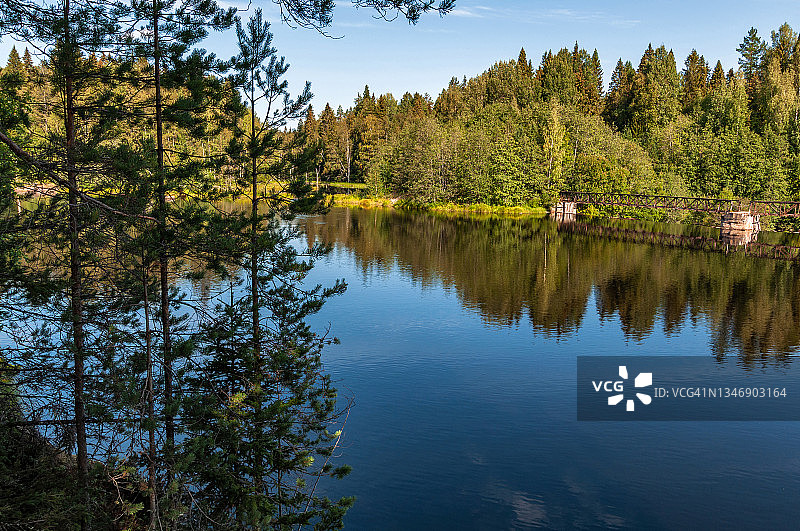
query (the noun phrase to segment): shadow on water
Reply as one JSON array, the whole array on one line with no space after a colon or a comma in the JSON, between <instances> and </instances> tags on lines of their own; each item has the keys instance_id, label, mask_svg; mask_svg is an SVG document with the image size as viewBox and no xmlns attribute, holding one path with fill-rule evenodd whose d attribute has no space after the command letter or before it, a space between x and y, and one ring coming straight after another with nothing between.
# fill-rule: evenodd
<instances>
[{"instance_id":1,"label":"shadow on water","mask_svg":"<svg viewBox=\"0 0 800 531\"><path fill-rule=\"evenodd\" d=\"M800 343L800 268L794 262L757 258L740 253L726 254L658 244L628 242L596 230L577 230L575 224L559 224L548 219L447 216L395 210L336 209L322 218L301 219L309 241L319 240L352 250L365 275L373 267L389 267L396 262L412 279L425 285L440 282L457 293L463 306L476 310L487 323L512 327L528 320L536 333L556 338L578 332L593 293L600 319L607 321L617 315L623 333L631 340L643 340L660 325L667 336L685 324L702 320L709 331L712 353L720 358L737 353L745 363L762 356L781 357L792 354ZM666 234L685 239L715 239L713 229L681 225L655 226L624 222L615 226L639 232Z\"/></svg>"}]
</instances>

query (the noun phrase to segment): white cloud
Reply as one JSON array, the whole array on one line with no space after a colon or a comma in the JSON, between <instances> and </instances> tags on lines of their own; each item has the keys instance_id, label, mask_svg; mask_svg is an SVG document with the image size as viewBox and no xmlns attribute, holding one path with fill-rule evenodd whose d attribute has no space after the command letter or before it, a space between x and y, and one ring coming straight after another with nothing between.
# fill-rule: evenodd
<instances>
[{"instance_id":1,"label":"white cloud","mask_svg":"<svg viewBox=\"0 0 800 531\"><path fill-rule=\"evenodd\" d=\"M571 21L583 21L618 27L632 27L639 24L640 20L628 19L602 11L593 11L565 8L557 8L533 10L490 7L483 5L460 7L452 11L449 16L472 18L486 18L506 20L513 20L519 22L533 24L539 24L554 20Z\"/></svg>"},{"instance_id":2,"label":"white cloud","mask_svg":"<svg viewBox=\"0 0 800 531\"><path fill-rule=\"evenodd\" d=\"M468 8L459 8L453 10L449 12L448 16L460 17L471 18L483 18L482 14L474 12Z\"/></svg>"}]
</instances>

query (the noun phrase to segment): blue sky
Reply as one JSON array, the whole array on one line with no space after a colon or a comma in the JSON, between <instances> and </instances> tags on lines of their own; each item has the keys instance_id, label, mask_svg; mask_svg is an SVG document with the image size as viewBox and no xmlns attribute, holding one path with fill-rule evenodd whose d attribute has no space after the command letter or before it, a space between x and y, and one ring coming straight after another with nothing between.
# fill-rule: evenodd
<instances>
[{"instance_id":1,"label":"blue sky","mask_svg":"<svg viewBox=\"0 0 800 531\"><path fill-rule=\"evenodd\" d=\"M648 43L673 49L680 69L691 48L695 48L713 65L718 58L726 69L738 67L736 48L752 25L768 40L770 32L785 22L800 30L800 3L795 0L695 1L656 2L652 1L522 1L456 0L456 9L448 16L427 15L414 27L400 19L390 22L376 19L370 10L353 8L344 0L337 5L329 34L338 38L329 38L307 29L292 29L280 23L277 7L267 0L254 0L253 6L262 6L267 20L272 20L276 46L292 65L288 77L291 87L298 91L305 80L311 81L315 108L319 112L326 102L348 108L366 83L376 93L391 92L399 99L405 91L429 93L434 99L452 76L472 76L484 71L497 60L515 58L523 46L536 67L544 50L572 47L576 40L589 51L598 49L607 82L618 58L632 61L635 67ZM202 46L226 58L235 53L235 33L213 34ZM6 38L0 44L0 62L4 62L13 43ZM222 5L247 6L246 0L223 0Z\"/></svg>"}]
</instances>

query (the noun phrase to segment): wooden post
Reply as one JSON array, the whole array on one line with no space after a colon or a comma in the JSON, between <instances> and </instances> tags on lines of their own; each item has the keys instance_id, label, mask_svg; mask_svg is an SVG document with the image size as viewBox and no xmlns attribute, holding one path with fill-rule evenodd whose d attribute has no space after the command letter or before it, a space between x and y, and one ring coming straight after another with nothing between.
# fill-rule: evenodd
<instances>
[{"instance_id":1,"label":"wooden post","mask_svg":"<svg viewBox=\"0 0 800 531\"><path fill-rule=\"evenodd\" d=\"M560 201L552 206L551 206L549 214L554 220L562 222L571 221L575 221L577 208L575 202L564 202Z\"/></svg>"}]
</instances>

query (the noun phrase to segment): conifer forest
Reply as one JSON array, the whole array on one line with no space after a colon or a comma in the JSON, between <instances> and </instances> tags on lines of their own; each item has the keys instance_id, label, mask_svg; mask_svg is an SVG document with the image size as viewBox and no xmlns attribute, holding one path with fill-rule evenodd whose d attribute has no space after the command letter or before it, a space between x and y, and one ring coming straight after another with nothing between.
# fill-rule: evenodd
<instances>
[{"instance_id":1,"label":"conifer forest","mask_svg":"<svg viewBox=\"0 0 800 531\"><path fill-rule=\"evenodd\" d=\"M547 50L538 61L530 59L523 48L516 59L499 61L477 77L453 78L437 97L406 93L398 100L391 94L375 95L366 86L349 110L325 108L317 115L311 107L298 129L322 147L313 171L323 180L364 182L372 195L393 195L421 205L450 202L513 206L518 205L549 206L558 190L652 194L680 196L785 200L799 200L797 113L800 106L800 45L797 33L786 23L763 39L754 27L740 42L738 68L725 70L722 64L693 50L684 60L663 46L646 48L637 65L621 59L614 65L608 88L603 86L603 68L596 50L589 52L576 43L572 49Z\"/></svg>"},{"instance_id":2,"label":"conifer forest","mask_svg":"<svg viewBox=\"0 0 800 531\"><path fill-rule=\"evenodd\" d=\"M447 203L548 207L562 190L800 201L800 38L789 25L743 34L735 69L695 51L683 59L663 45L644 49L640 61L601 65L598 52L575 46L499 60L483 73L452 79L438 95L359 92L349 109L313 102L311 85L289 88L284 74L303 57L282 57L269 25L287 23L312 32L329 26L335 10L331 1L277 0L283 19L270 21L256 8L245 17L210 0L3 0L0 10L0 37L16 42L0 76L0 529L103 529L341 529L354 497L327 498L325 484L347 477L351 467L337 458L353 397L338 392L322 361L325 347L339 340L306 322L330 299L346 292L345 281L315 286L304 281L316 262L331 250L325 244L297 245L301 230L294 218L327 210L326 185L351 187L373 197L394 197L415 208ZM452 11L453 0L355 0L377 17L416 20ZM239 45L235 58L219 58L202 49L203 40L219 32ZM797 230L792 220L778 219L775 227ZM613 71L606 87L604 68Z\"/></svg>"}]
</instances>

